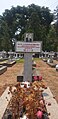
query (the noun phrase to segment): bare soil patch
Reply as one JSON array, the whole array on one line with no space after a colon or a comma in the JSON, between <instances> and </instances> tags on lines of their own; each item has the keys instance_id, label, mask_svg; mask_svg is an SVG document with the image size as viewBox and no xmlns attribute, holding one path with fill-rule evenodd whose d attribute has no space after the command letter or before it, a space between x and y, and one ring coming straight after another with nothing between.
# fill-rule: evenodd
<instances>
[{"instance_id":1,"label":"bare soil patch","mask_svg":"<svg viewBox=\"0 0 58 119\"><path fill-rule=\"evenodd\" d=\"M48 87L49 86L51 90L51 93L52 91L54 98L55 96L55 98L58 103L58 73L55 68L51 68L51 67L47 65L49 64L45 64L47 63L42 61L43 60L38 60L37 62L38 70L40 70L41 73L44 80L46 81ZM56 61L55 60L55 62L56 62ZM57 63L58 63L58 62L57 61Z\"/></svg>"},{"instance_id":2,"label":"bare soil patch","mask_svg":"<svg viewBox=\"0 0 58 119\"><path fill-rule=\"evenodd\" d=\"M6 72L1 75L0 76L0 97L1 95L6 88L7 86L14 85L17 83L17 75L22 74L23 70L23 63L17 63L11 67L8 67Z\"/></svg>"}]
</instances>

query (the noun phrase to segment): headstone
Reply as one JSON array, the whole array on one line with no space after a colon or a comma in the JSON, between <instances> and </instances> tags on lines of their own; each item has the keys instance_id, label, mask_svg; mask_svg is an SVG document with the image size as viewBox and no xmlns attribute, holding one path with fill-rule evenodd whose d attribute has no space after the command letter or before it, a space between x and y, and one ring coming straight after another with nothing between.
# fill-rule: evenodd
<instances>
[{"instance_id":1,"label":"headstone","mask_svg":"<svg viewBox=\"0 0 58 119\"><path fill-rule=\"evenodd\" d=\"M9 55L9 62L11 62L13 58L14 54L15 53L10 50L8 53Z\"/></svg>"},{"instance_id":2,"label":"headstone","mask_svg":"<svg viewBox=\"0 0 58 119\"><path fill-rule=\"evenodd\" d=\"M33 33L25 33L24 42L18 42L20 41L16 42L16 46L15 49L16 47L16 51L17 53L21 52L19 53L24 53L24 61L25 59L24 66L24 74L23 81L28 81L28 79L31 83L32 79L32 54L34 53L38 53L42 51L41 47L42 49L41 45L42 47L42 42L41 41L37 42L33 42ZM18 78L17 77L17 79L18 79Z\"/></svg>"},{"instance_id":3,"label":"headstone","mask_svg":"<svg viewBox=\"0 0 58 119\"><path fill-rule=\"evenodd\" d=\"M2 56L2 52L0 52L0 59L4 58Z\"/></svg>"},{"instance_id":4,"label":"headstone","mask_svg":"<svg viewBox=\"0 0 58 119\"><path fill-rule=\"evenodd\" d=\"M49 53L50 57L50 63L53 63L53 57L54 53L52 52Z\"/></svg>"},{"instance_id":5,"label":"headstone","mask_svg":"<svg viewBox=\"0 0 58 119\"><path fill-rule=\"evenodd\" d=\"M1 53L3 58L6 58L6 51L3 50Z\"/></svg>"}]
</instances>

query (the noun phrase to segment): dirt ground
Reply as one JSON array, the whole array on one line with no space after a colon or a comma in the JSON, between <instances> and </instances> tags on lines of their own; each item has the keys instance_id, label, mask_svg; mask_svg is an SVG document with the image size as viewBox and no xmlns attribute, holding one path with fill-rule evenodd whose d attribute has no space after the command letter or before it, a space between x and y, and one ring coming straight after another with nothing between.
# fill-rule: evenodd
<instances>
[{"instance_id":1,"label":"dirt ground","mask_svg":"<svg viewBox=\"0 0 58 119\"><path fill-rule=\"evenodd\" d=\"M11 85L15 85L17 82L17 76L21 74L22 74L23 70L23 64L21 63L17 63L11 67L7 67L7 71L1 75L0 76L0 97L3 91L4 91L7 86Z\"/></svg>"},{"instance_id":2,"label":"dirt ground","mask_svg":"<svg viewBox=\"0 0 58 119\"><path fill-rule=\"evenodd\" d=\"M58 72L54 69L56 68L52 68L46 64L46 63L41 60L36 60L38 69L38 72L39 70L42 75L44 81L45 80L47 84L47 86L49 86L53 94L53 97L54 95L56 100L58 103ZM21 63L16 63L14 66L7 68L7 70L4 74L0 75L0 97L2 93L4 91L5 89L5 88L11 84L13 85L17 83L17 75L22 74L23 70L23 64Z\"/></svg>"},{"instance_id":3,"label":"dirt ground","mask_svg":"<svg viewBox=\"0 0 58 119\"><path fill-rule=\"evenodd\" d=\"M38 71L39 69L42 75L44 81L45 80L47 84L47 86L49 86L53 95L53 97L54 95L56 100L58 103L58 73L55 68L52 68L46 64L47 63L42 61L42 60L38 60L40 61L37 61L38 69ZM58 61L54 61L54 63L58 64Z\"/></svg>"}]
</instances>

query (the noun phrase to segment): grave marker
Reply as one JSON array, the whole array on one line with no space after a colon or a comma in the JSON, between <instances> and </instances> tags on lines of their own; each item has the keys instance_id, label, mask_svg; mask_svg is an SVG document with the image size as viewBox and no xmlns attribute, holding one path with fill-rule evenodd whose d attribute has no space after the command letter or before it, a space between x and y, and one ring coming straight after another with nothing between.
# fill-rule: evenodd
<instances>
[{"instance_id":1,"label":"grave marker","mask_svg":"<svg viewBox=\"0 0 58 119\"><path fill-rule=\"evenodd\" d=\"M24 42L19 42L21 41L16 42L16 46L15 49L16 47L16 52L19 52L24 53L24 61L25 59L24 66L24 76L23 81L29 81L27 80L32 81L32 53L35 53L43 51L42 50L42 42L41 41L37 42L34 42L33 39L33 33L25 33Z\"/></svg>"}]
</instances>

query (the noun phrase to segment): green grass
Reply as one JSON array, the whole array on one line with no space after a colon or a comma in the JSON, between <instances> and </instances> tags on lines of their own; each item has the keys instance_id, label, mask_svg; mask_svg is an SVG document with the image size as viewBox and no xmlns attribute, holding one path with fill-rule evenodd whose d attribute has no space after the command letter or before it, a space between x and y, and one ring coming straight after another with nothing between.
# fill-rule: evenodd
<instances>
[{"instance_id":1,"label":"green grass","mask_svg":"<svg viewBox=\"0 0 58 119\"><path fill-rule=\"evenodd\" d=\"M16 63L24 63L24 59L22 58L23 59L16 60ZM34 58L34 62L35 61L41 60L41 58Z\"/></svg>"},{"instance_id":2,"label":"green grass","mask_svg":"<svg viewBox=\"0 0 58 119\"><path fill-rule=\"evenodd\" d=\"M35 61L41 60L41 58L34 58Z\"/></svg>"},{"instance_id":3,"label":"green grass","mask_svg":"<svg viewBox=\"0 0 58 119\"><path fill-rule=\"evenodd\" d=\"M24 63L24 59L22 58L23 59L16 60L16 63Z\"/></svg>"}]
</instances>

